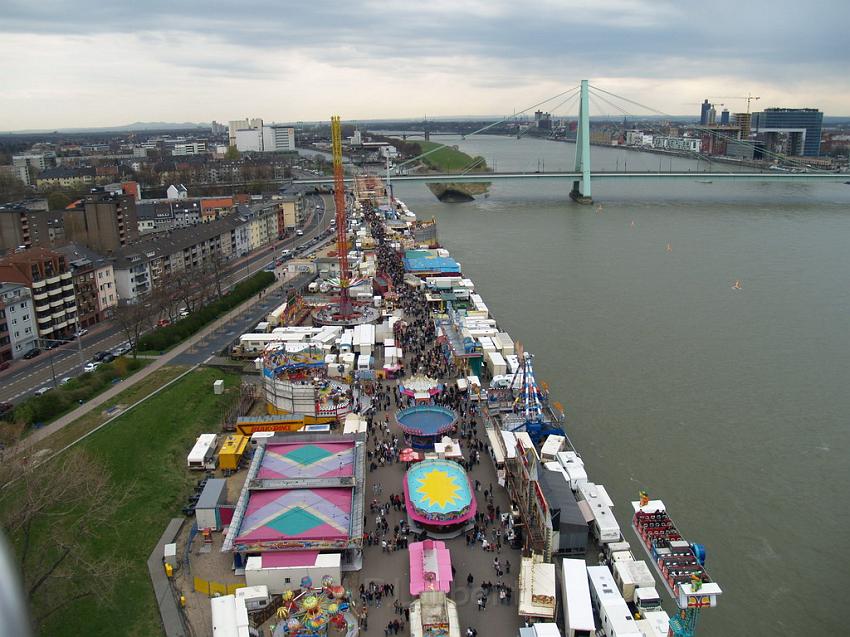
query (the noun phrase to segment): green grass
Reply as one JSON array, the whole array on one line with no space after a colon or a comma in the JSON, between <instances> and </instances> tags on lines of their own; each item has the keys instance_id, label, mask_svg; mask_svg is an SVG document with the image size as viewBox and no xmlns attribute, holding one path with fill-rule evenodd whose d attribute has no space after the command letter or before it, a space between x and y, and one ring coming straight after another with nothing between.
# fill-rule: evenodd
<instances>
[{"instance_id":1,"label":"green grass","mask_svg":"<svg viewBox=\"0 0 850 637\"><path fill-rule=\"evenodd\" d=\"M102 609L89 600L68 607L44 626L42 634L59 637L128 635L142 637L162 634L158 610L146 568L146 561L169 519L180 515L195 478L185 468L185 458L198 433L219 431L221 414L227 400L238 390L240 376L213 369L202 369L194 372L81 443L85 450L97 458L111 475L114 492L118 494L130 490L131 498L98 540L86 542L87 548L100 554L126 558L132 563L116 593L113 607ZM224 396L214 396L211 383L218 378L224 378L226 390Z\"/></svg>"},{"instance_id":2,"label":"green grass","mask_svg":"<svg viewBox=\"0 0 850 637\"><path fill-rule=\"evenodd\" d=\"M43 449L58 450L63 448L112 417L107 412L111 408L117 405L123 405L128 406L147 396L184 372L188 368L181 366L164 366L129 387L97 408L80 417L43 440L33 445L29 454Z\"/></svg>"},{"instance_id":3,"label":"green grass","mask_svg":"<svg viewBox=\"0 0 850 637\"><path fill-rule=\"evenodd\" d=\"M417 141L412 143L419 145L422 153L428 152L436 148L440 149L422 158L422 161L435 169L447 172L459 172L469 167L476 159L480 159L480 157L475 158L461 151L449 146L441 148L442 144L429 141ZM487 170L486 163L483 161L472 169L475 172L481 172Z\"/></svg>"},{"instance_id":4,"label":"green grass","mask_svg":"<svg viewBox=\"0 0 850 637\"><path fill-rule=\"evenodd\" d=\"M66 384L57 386L42 396L32 396L16 406L6 419L10 422L29 427L37 423L48 424L80 406L80 401L88 401L112 387L115 381L126 379L150 363L150 359L134 359L120 356L116 361L100 365L94 372L82 374L73 378ZM29 429L27 433L31 433L34 429Z\"/></svg>"}]
</instances>

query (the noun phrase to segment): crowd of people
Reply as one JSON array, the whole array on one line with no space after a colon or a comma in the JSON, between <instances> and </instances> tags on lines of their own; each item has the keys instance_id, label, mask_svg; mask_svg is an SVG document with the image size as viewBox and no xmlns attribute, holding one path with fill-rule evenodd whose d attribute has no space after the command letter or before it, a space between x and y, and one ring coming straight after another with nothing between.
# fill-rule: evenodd
<instances>
[{"instance_id":1,"label":"crowd of people","mask_svg":"<svg viewBox=\"0 0 850 637\"><path fill-rule=\"evenodd\" d=\"M476 496L480 503L472 527L463 533L471 563L483 563L482 550L493 555L494 583L486 572L479 573L480 583L476 588L474 573L469 573L467 583L473 596L471 600L482 611L493 593L500 604L512 605L513 589L505 579L511 576L511 565L507 555L507 516L494 491L491 467L482 467L482 456L492 453L485 439L479 405L453 381L465 372L457 369L442 344L437 342L436 328L422 286L404 284L404 267L398 250L389 245L384 224L373 211L367 210L366 216L377 244L378 271L390 281L396 304L405 314L397 324L393 335L404 353L403 366L411 374L421 373L443 383L442 391L432 398L432 402L451 408L458 414L456 435L463 451L462 464L473 482ZM364 515L364 546L389 554L408 547L408 542L425 539L425 532L418 533L407 523L404 495L391 490L398 487L398 472L384 473L398 463L402 451L407 444L391 413L409 404L409 397L399 394L398 380L374 380L369 388L373 409L368 415L367 458L371 490L370 515ZM393 598L392 606L397 616L384 626L385 637L404 630L410 619L409 608L391 587L370 582L368 586L360 585L361 611L361 628L366 631L368 610L380 608L383 601ZM452 561L459 564L467 561L457 553L465 545L457 543L452 551ZM409 576L405 573L385 573L403 583ZM475 637L478 631L470 625L465 635Z\"/></svg>"}]
</instances>

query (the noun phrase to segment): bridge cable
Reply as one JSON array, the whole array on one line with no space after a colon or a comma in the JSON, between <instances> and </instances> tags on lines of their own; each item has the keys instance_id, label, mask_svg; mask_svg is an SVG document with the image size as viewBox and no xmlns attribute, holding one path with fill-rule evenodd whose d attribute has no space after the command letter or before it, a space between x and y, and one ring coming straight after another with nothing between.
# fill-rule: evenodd
<instances>
[{"instance_id":1,"label":"bridge cable","mask_svg":"<svg viewBox=\"0 0 850 637\"><path fill-rule=\"evenodd\" d=\"M485 131L526 112L540 106L574 91L580 91L580 86L576 86L555 95L503 118L474 131L467 136L475 135ZM407 165L433 153L443 148L448 148L448 146L440 143L437 147L425 152L395 166L393 170L397 170Z\"/></svg>"},{"instance_id":2,"label":"bridge cable","mask_svg":"<svg viewBox=\"0 0 850 637\"><path fill-rule=\"evenodd\" d=\"M624 114L625 117L631 118L637 121L641 117L625 110L607 99L602 95L594 90L592 90L592 95L612 107ZM711 172L712 160L711 156L695 151L684 151L696 156L697 160L702 159L706 161L709 165L709 170L706 172ZM661 133L663 132L660 126L654 125L650 123L647 127L654 132Z\"/></svg>"},{"instance_id":3,"label":"bridge cable","mask_svg":"<svg viewBox=\"0 0 850 637\"><path fill-rule=\"evenodd\" d=\"M591 85L592 88L596 90L667 118L675 119L675 116L645 105L630 99L613 93L597 86ZM725 140L733 141L744 144L756 149L756 144L747 140L739 140L728 135L721 134L698 125L694 125L693 128L698 131L705 132ZM762 153L778 160L807 168L810 168L805 164L805 160L796 160L765 149L760 149ZM829 173L829 171L818 169L810 169L814 172Z\"/></svg>"}]
</instances>

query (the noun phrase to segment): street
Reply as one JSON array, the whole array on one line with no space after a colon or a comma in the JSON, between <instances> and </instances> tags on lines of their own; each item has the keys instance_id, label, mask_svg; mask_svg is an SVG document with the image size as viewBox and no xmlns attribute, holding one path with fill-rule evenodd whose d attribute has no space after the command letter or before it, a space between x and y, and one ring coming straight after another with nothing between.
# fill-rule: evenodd
<instances>
[{"instance_id":1,"label":"street","mask_svg":"<svg viewBox=\"0 0 850 637\"><path fill-rule=\"evenodd\" d=\"M0 402L17 402L33 393L40 387L54 387L54 374L57 385L64 377L78 376L84 364L100 351L107 351L126 341L127 337L113 321L105 321L88 329L89 333L82 337L79 346L75 341L50 350L45 350L35 359L14 361L9 369L0 373ZM233 264L224 280L228 288L272 264L282 248L291 250L320 235L330 224L332 216L324 213L334 209L332 196L305 195L307 214L303 227L303 236L292 236L253 253ZM211 351L216 352L228 344L224 341L220 348ZM311 247L310 252L317 248L319 244ZM233 335L226 335L228 340L232 340ZM204 351L209 352L210 348L205 346ZM204 359L210 354L206 353L200 360ZM82 362L79 352L82 348Z\"/></svg>"}]
</instances>

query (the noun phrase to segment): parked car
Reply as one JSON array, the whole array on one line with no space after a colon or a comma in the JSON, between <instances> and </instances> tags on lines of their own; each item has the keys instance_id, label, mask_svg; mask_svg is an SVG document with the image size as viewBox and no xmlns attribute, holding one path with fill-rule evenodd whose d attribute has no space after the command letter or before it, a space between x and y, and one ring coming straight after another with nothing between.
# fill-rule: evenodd
<instances>
[{"instance_id":1,"label":"parked car","mask_svg":"<svg viewBox=\"0 0 850 637\"><path fill-rule=\"evenodd\" d=\"M11 362L7 360L7 361L0 362L0 371L6 370L7 369L11 366Z\"/></svg>"},{"instance_id":2,"label":"parked car","mask_svg":"<svg viewBox=\"0 0 850 637\"><path fill-rule=\"evenodd\" d=\"M164 318L158 320L156 325L161 328L162 327L168 326L170 322L168 319Z\"/></svg>"},{"instance_id":3,"label":"parked car","mask_svg":"<svg viewBox=\"0 0 850 637\"><path fill-rule=\"evenodd\" d=\"M35 391L35 395L38 396L42 396L49 391L50 391L51 387L47 386L45 386Z\"/></svg>"},{"instance_id":4,"label":"parked car","mask_svg":"<svg viewBox=\"0 0 850 637\"><path fill-rule=\"evenodd\" d=\"M128 353L132 350L132 346L129 341L125 341L111 350L112 355L116 357L121 356Z\"/></svg>"},{"instance_id":5,"label":"parked car","mask_svg":"<svg viewBox=\"0 0 850 637\"><path fill-rule=\"evenodd\" d=\"M87 334L88 330L85 328L81 328L75 332L74 336L77 338L81 337Z\"/></svg>"},{"instance_id":6,"label":"parked car","mask_svg":"<svg viewBox=\"0 0 850 637\"><path fill-rule=\"evenodd\" d=\"M102 363L109 363L115 360L116 357L111 352L107 352L106 354L101 360Z\"/></svg>"},{"instance_id":7,"label":"parked car","mask_svg":"<svg viewBox=\"0 0 850 637\"><path fill-rule=\"evenodd\" d=\"M65 385L69 383L72 379L72 377L63 377L59 382L60 385Z\"/></svg>"},{"instance_id":8,"label":"parked car","mask_svg":"<svg viewBox=\"0 0 850 637\"><path fill-rule=\"evenodd\" d=\"M86 364L83 369L84 373L89 373L93 372L99 367L101 363L97 361L93 361Z\"/></svg>"},{"instance_id":9,"label":"parked car","mask_svg":"<svg viewBox=\"0 0 850 637\"><path fill-rule=\"evenodd\" d=\"M92 361L95 362L102 362L106 357L111 355L110 352L104 351L99 351L93 356Z\"/></svg>"},{"instance_id":10,"label":"parked car","mask_svg":"<svg viewBox=\"0 0 850 637\"><path fill-rule=\"evenodd\" d=\"M32 359L39 355L41 352L40 348L35 347L37 348L33 348L26 353L23 357L25 359Z\"/></svg>"},{"instance_id":11,"label":"parked car","mask_svg":"<svg viewBox=\"0 0 850 637\"><path fill-rule=\"evenodd\" d=\"M179 316L179 317L184 318L189 316L190 312L188 309L184 309L180 311Z\"/></svg>"},{"instance_id":12,"label":"parked car","mask_svg":"<svg viewBox=\"0 0 850 637\"><path fill-rule=\"evenodd\" d=\"M300 229L296 231L296 235L298 236L302 236L304 235L304 231Z\"/></svg>"},{"instance_id":13,"label":"parked car","mask_svg":"<svg viewBox=\"0 0 850 637\"><path fill-rule=\"evenodd\" d=\"M14 406L11 402L0 402L0 418L4 417L7 414L13 410Z\"/></svg>"}]
</instances>

